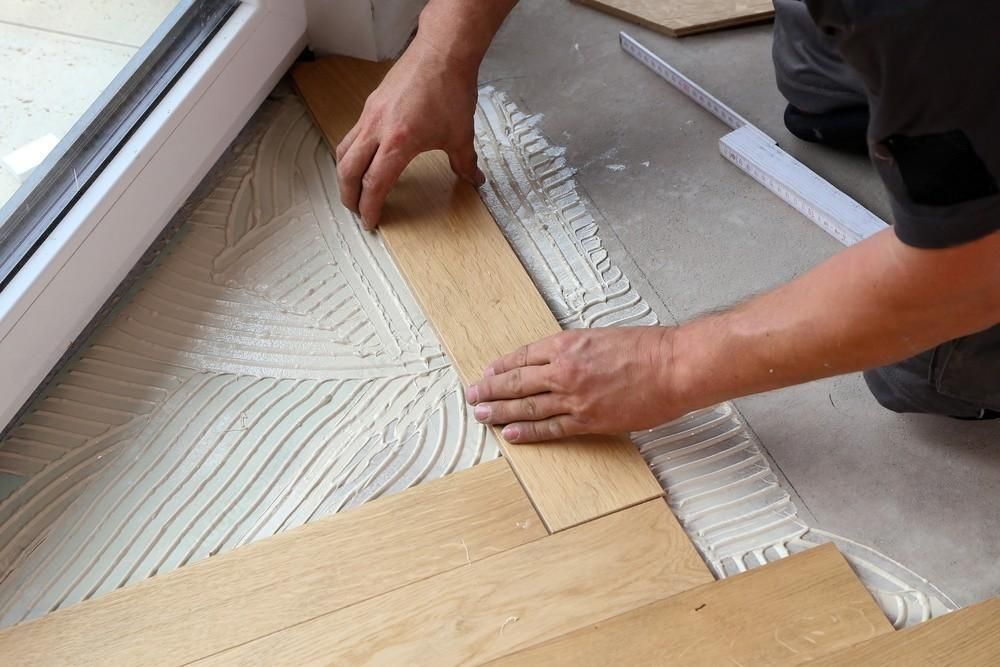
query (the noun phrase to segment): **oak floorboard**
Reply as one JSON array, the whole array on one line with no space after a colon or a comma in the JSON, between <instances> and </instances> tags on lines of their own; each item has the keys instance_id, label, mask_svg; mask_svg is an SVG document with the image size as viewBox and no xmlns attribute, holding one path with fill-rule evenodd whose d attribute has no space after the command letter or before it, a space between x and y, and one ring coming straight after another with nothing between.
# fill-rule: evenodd
<instances>
[{"instance_id":1,"label":"oak floorboard","mask_svg":"<svg viewBox=\"0 0 1000 667\"><path fill-rule=\"evenodd\" d=\"M39 619L0 631L0 663L6 667L25 665L181 665L438 574L458 568L548 535L505 460L495 460L289 531L47 615Z\"/></svg>"},{"instance_id":2,"label":"oak floorboard","mask_svg":"<svg viewBox=\"0 0 1000 667\"><path fill-rule=\"evenodd\" d=\"M818 667L855 667L859 665L906 665L910 667L965 667L975 665L1000 665L1000 597L991 599L869 641L815 662Z\"/></svg>"},{"instance_id":3,"label":"oak floorboard","mask_svg":"<svg viewBox=\"0 0 1000 667\"><path fill-rule=\"evenodd\" d=\"M436 666L478 664L712 580L711 574L682 532L674 530L674 518L663 499L657 499L567 530L292 627L196 663L200 667L215 665L432 665Z\"/></svg>"},{"instance_id":4,"label":"oak floorboard","mask_svg":"<svg viewBox=\"0 0 1000 667\"><path fill-rule=\"evenodd\" d=\"M733 577L692 589L498 660L494 665L796 665L892 631L892 626L834 545L824 545Z\"/></svg>"}]
</instances>

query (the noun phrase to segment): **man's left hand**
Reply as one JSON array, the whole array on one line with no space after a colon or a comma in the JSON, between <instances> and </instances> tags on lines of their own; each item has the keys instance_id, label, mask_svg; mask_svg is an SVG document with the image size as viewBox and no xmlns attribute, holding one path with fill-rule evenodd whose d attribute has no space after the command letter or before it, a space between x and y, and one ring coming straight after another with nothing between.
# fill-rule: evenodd
<instances>
[{"instance_id":1,"label":"man's left hand","mask_svg":"<svg viewBox=\"0 0 1000 667\"><path fill-rule=\"evenodd\" d=\"M673 329L665 327L632 327L567 331L528 345L494 362L485 370L483 379L466 389L466 399L473 405L476 419L486 424L506 425L501 434L510 443L523 443L552 440L585 433L615 434L652 428L686 412L673 400L671 358Z\"/></svg>"}]
</instances>

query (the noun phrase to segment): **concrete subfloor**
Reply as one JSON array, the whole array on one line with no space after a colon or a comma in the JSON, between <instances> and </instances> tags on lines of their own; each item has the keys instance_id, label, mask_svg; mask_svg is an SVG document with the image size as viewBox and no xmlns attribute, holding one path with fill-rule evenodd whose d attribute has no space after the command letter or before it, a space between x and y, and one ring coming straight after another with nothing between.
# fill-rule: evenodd
<instances>
[{"instance_id":1,"label":"concrete subfloor","mask_svg":"<svg viewBox=\"0 0 1000 667\"><path fill-rule=\"evenodd\" d=\"M496 39L481 70L480 79L508 92L525 111L545 114L540 128L552 141L566 146L568 163L578 168L577 181L603 216L600 235L642 292L652 290L664 306L662 321L681 321L742 299L789 280L842 249L840 244L719 156L717 141L729 129L620 50L617 33L626 30L777 139L782 147L882 217L889 220L888 198L867 160L843 155L793 139L781 123L784 102L775 86L770 58L771 25L739 28L675 40L567 1L522 0ZM858 373L738 400L737 405L818 527L871 546L916 571L963 605L1000 594L1000 514L995 509L1000 493L1000 422L974 423L886 412L871 399Z\"/></svg>"}]
</instances>

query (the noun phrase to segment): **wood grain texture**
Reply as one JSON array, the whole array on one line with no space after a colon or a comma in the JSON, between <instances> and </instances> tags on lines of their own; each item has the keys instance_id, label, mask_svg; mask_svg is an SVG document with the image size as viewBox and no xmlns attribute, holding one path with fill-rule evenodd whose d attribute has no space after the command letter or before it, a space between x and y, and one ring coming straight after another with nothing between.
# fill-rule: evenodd
<instances>
[{"instance_id":1,"label":"wood grain texture","mask_svg":"<svg viewBox=\"0 0 1000 667\"><path fill-rule=\"evenodd\" d=\"M869 641L810 664L825 667L855 667L859 665L905 665L909 667L965 667L973 665L1000 665L1000 598L992 598L986 601Z\"/></svg>"},{"instance_id":2,"label":"wood grain texture","mask_svg":"<svg viewBox=\"0 0 1000 667\"><path fill-rule=\"evenodd\" d=\"M674 518L663 500L657 499L406 587L260 639L196 664L205 665L455 665L478 664L712 580L711 575L686 538L674 529Z\"/></svg>"},{"instance_id":3,"label":"wood grain texture","mask_svg":"<svg viewBox=\"0 0 1000 667\"><path fill-rule=\"evenodd\" d=\"M444 152L424 153L413 161L389 196L380 229L389 250L450 355L464 384L478 379L489 362L522 346L561 330L474 188L453 175ZM502 445L504 452L550 531L558 531L662 495L662 489L632 444L624 437L580 437L541 445ZM338 57L297 65L293 70L294 81L330 146L334 148L359 116L365 100L387 71L388 65Z\"/></svg>"},{"instance_id":4,"label":"wood grain texture","mask_svg":"<svg viewBox=\"0 0 1000 667\"><path fill-rule=\"evenodd\" d=\"M457 568L547 535L506 461L496 460L238 549L0 632L0 661L4 665L177 665L201 658L425 578Z\"/></svg>"},{"instance_id":5,"label":"wood grain texture","mask_svg":"<svg viewBox=\"0 0 1000 667\"><path fill-rule=\"evenodd\" d=\"M743 574L693 589L517 653L495 662L499 665L660 665L670 664L727 665L796 665L893 630L891 625L834 545L825 545Z\"/></svg>"},{"instance_id":6,"label":"wood grain texture","mask_svg":"<svg viewBox=\"0 0 1000 667\"><path fill-rule=\"evenodd\" d=\"M574 1L673 37L678 37L728 27L763 21L772 17L774 13L773 0L574 0Z\"/></svg>"}]
</instances>

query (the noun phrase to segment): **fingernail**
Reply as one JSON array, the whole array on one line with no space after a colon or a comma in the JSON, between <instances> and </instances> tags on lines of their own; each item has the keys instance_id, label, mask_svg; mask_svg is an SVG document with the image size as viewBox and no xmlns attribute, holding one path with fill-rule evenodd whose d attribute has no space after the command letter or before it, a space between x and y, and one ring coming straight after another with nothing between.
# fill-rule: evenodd
<instances>
[{"instance_id":1,"label":"fingernail","mask_svg":"<svg viewBox=\"0 0 1000 667\"><path fill-rule=\"evenodd\" d=\"M512 425L508 425L502 429L501 433L504 439L511 441L516 441L520 436L520 428Z\"/></svg>"},{"instance_id":2,"label":"fingernail","mask_svg":"<svg viewBox=\"0 0 1000 667\"><path fill-rule=\"evenodd\" d=\"M474 416L478 421L483 422L489 419L492 411L489 405L482 404L484 405L477 405L474 410Z\"/></svg>"},{"instance_id":3,"label":"fingernail","mask_svg":"<svg viewBox=\"0 0 1000 667\"><path fill-rule=\"evenodd\" d=\"M492 366L488 367L484 370L484 377L491 377L495 375L495 372Z\"/></svg>"},{"instance_id":4,"label":"fingernail","mask_svg":"<svg viewBox=\"0 0 1000 667\"><path fill-rule=\"evenodd\" d=\"M466 393L466 399L468 403L474 405L479 402L479 390L477 385L472 385L467 388Z\"/></svg>"}]
</instances>

